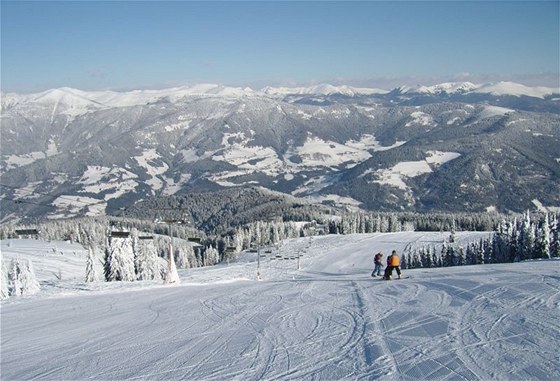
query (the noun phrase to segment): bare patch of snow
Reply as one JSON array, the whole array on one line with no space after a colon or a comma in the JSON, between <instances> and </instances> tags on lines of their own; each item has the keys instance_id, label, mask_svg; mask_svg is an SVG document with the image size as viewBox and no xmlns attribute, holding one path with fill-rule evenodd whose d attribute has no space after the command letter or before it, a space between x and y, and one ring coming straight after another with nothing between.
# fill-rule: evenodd
<instances>
[{"instance_id":1,"label":"bare patch of snow","mask_svg":"<svg viewBox=\"0 0 560 381\"><path fill-rule=\"evenodd\" d=\"M182 185L185 184L191 179L192 175L190 174L181 174L180 180L176 182L174 179L170 178L166 178L165 181L165 186L162 192L164 196L168 196L176 194L179 190L181 190Z\"/></svg>"},{"instance_id":2,"label":"bare patch of snow","mask_svg":"<svg viewBox=\"0 0 560 381\"><path fill-rule=\"evenodd\" d=\"M427 155L426 161L430 164L437 166L441 165L457 158L461 156L461 154L459 153L453 152L431 151L427 151L428 157Z\"/></svg>"},{"instance_id":3,"label":"bare patch of snow","mask_svg":"<svg viewBox=\"0 0 560 381\"><path fill-rule=\"evenodd\" d=\"M497 106L485 106L483 110L479 115L480 120L481 119L485 119L494 117L499 116L503 116L516 111L514 110Z\"/></svg>"},{"instance_id":4,"label":"bare patch of snow","mask_svg":"<svg viewBox=\"0 0 560 381\"><path fill-rule=\"evenodd\" d=\"M140 166L146 169L147 173L151 178L145 181L150 185L151 189L158 190L162 188L164 184L164 181L157 177L164 174L169 168L167 164L161 160L161 156L157 153L156 149L150 149L143 152L142 155L134 157Z\"/></svg>"},{"instance_id":5,"label":"bare patch of snow","mask_svg":"<svg viewBox=\"0 0 560 381\"><path fill-rule=\"evenodd\" d=\"M134 179L137 179L137 175L125 169L116 167L88 166L88 167L77 184L84 184L83 191L90 193L96 193L105 192L110 190L114 190L114 193L108 193L103 197L106 201L113 198L117 198L130 191L133 191L138 184Z\"/></svg>"},{"instance_id":6,"label":"bare patch of snow","mask_svg":"<svg viewBox=\"0 0 560 381\"><path fill-rule=\"evenodd\" d=\"M417 161L401 162L390 168L379 170L375 172L378 178L373 181L381 184L390 185L407 191L409 188L404 181L402 177L415 177L423 174L432 172L432 170L428 163L425 161Z\"/></svg>"},{"instance_id":7,"label":"bare patch of snow","mask_svg":"<svg viewBox=\"0 0 560 381\"><path fill-rule=\"evenodd\" d=\"M412 113L410 115L413 119L405 124L406 127L410 127L414 125L427 126L432 126L434 123L433 117L421 111L417 111Z\"/></svg>"}]
</instances>

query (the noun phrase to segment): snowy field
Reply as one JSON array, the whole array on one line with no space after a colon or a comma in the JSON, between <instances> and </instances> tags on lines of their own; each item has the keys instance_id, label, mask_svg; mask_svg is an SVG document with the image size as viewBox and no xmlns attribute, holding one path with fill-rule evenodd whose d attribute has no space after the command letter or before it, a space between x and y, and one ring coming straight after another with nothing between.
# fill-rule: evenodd
<instances>
[{"instance_id":1,"label":"snowy field","mask_svg":"<svg viewBox=\"0 0 560 381\"><path fill-rule=\"evenodd\" d=\"M11 257L31 258L43 288L39 294L5 300L1 306L1 380L409 380L560 380L560 261L545 261L403 271L409 278L390 282L370 277L373 254L380 250L387 254L394 249L401 253L407 248L440 243L448 233L401 233L314 237L288 241L276 248L266 248L257 262L257 253L244 253L238 261L209 268L180 270L181 284L164 286L159 282L84 283L86 251L75 245L22 240L1 241L2 256L7 266ZM464 242L478 240L485 233L458 233L457 239ZM259 261L261 281L255 280ZM294 258L300 253L300 271Z\"/></svg>"}]
</instances>

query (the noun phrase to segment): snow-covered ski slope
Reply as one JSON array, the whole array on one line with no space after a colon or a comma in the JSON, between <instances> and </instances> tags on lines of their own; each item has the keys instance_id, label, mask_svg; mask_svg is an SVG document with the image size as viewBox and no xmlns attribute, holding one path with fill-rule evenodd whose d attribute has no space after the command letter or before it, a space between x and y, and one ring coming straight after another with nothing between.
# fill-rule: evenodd
<instances>
[{"instance_id":1,"label":"snow-covered ski slope","mask_svg":"<svg viewBox=\"0 0 560 381\"><path fill-rule=\"evenodd\" d=\"M441 242L449 234L431 233L392 233L306 238L289 241L277 248L266 248L260 261L262 281L256 281L257 253L246 253L238 261L209 268L178 271L183 281L180 285L164 286L154 282L112 283L82 283L83 274L76 272L77 281L66 274L62 281L42 281L45 286L40 294L28 297L13 297L1 303L1 380L8 380L426 380L560 380L559 348L560 344L560 262L552 260L510 264L410 270L404 272L410 279L389 282L370 277L374 252L381 250L386 254L395 249L400 252L409 247ZM4 241L1 246L4 260L22 252L17 241ZM483 233L458 233L458 241L476 241ZM296 259L275 259L295 257L298 251L302 254L299 272ZM26 243L27 251L39 246ZM38 274L42 265L35 264Z\"/></svg>"}]
</instances>

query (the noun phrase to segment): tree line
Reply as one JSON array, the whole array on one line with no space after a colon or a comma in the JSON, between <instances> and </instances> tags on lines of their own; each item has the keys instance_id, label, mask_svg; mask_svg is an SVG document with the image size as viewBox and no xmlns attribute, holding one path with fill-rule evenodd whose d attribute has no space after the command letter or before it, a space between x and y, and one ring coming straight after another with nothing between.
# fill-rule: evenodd
<instances>
[{"instance_id":1,"label":"tree line","mask_svg":"<svg viewBox=\"0 0 560 381\"><path fill-rule=\"evenodd\" d=\"M495 214L397 213L358 213L346 212L342 215L324 214L314 215L318 219L303 221L285 220L281 217L266 221L257 220L230 229L222 234L210 236L190 225L160 225L150 220L120 217L95 217L49 221L32 226L39 230L41 240L64 240L79 243L89 250L86 266L85 281L128 281L165 279L170 253L178 268L190 268L208 266L235 259L240 252L252 247L274 245L285 239L328 234L344 234L411 231L451 231L450 238L439 249L434 246L417 248L403 254L402 263L403 268L440 267L474 264L511 262L529 259L558 257L560 250L560 228L558 214L532 215L528 212L519 217L506 217ZM37 289L31 263L12 261L8 269L2 264L2 296L16 295ZM468 244L465 248L455 244L453 237L455 231L495 231L487 239ZM17 237L16 229L27 227L3 224L0 228L0 239ZM103 264L103 274L95 274L96 260ZM126 237L113 237L112 232L129 232ZM171 234L174 238L171 253ZM3 288L9 284L10 289ZM197 242L191 242L194 237Z\"/></svg>"},{"instance_id":2,"label":"tree line","mask_svg":"<svg viewBox=\"0 0 560 381\"><path fill-rule=\"evenodd\" d=\"M454 241L453 230L448 241L443 243L438 249L434 245L411 249L403 254L402 267L406 269L456 266L467 265L502 263L508 263L529 260L556 258L560 257L560 219L557 213L548 213L532 216L528 211L520 217L514 217L508 220L504 219L499 225L496 231L487 238L463 245L457 245Z\"/></svg>"}]
</instances>

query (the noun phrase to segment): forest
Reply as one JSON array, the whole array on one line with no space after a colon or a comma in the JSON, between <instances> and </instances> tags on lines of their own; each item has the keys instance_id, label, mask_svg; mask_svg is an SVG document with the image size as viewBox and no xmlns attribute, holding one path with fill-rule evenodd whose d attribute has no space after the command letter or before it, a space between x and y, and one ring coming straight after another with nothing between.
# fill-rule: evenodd
<instances>
[{"instance_id":1,"label":"forest","mask_svg":"<svg viewBox=\"0 0 560 381\"><path fill-rule=\"evenodd\" d=\"M89 217L47 221L32 225L4 224L0 226L0 239L26 237L54 241L60 240L79 243L89 251L85 272L85 282L102 279L106 282L167 279L172 267L184 269L214 265L223 261L235 260L241 251L275 245L286 239L329 234L385 233L405 231L436 231L449 232L449 238L438 245L411 248L402 253L402 268L407 269L500 263L560 257L560 221L558 213L546 213L514 215L501 215L494 213L459 214L437 213L394 213L332 212L327 214L302 207L272 219L252 221L232 227L231 220L217 225L228 227L214 235L198 229L193 219L155 220L119 216ZM3 296L23 294L39 287L32 274L32 264L15 260L7 266L2 262L3 285L10 284L10 288L2 291ZM458 231L489 231L489 237L463 246L455 243L454 234ZM96 260L103 264L103 274L94 274Z\"/></svg>"}]
</instances>

